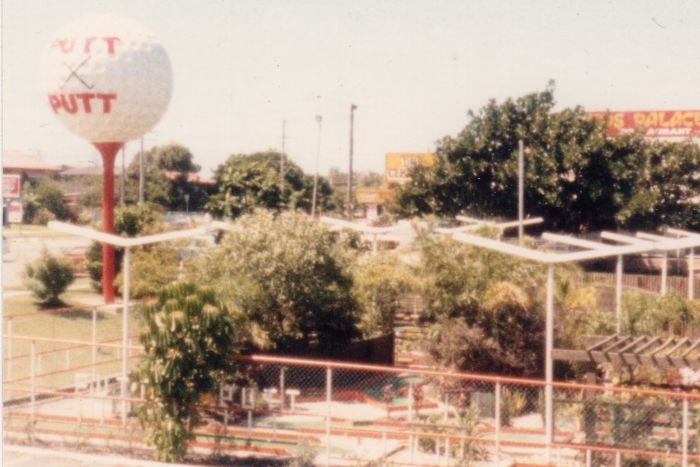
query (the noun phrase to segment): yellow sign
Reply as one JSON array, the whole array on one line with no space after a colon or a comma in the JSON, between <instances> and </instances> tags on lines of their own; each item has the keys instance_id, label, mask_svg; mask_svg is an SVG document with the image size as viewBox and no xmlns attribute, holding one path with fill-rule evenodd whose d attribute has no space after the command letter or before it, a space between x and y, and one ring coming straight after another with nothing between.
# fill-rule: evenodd
<instances>
[{"instance_id":1,"label":"yellow sign","mask_svg":"<svg viewBox=\"0 0 700 467\"><path fill-rule=\"evenodd\" d=\"M401 184L406 182L410 179L409 174L411 169L416 166L428 167L432 167L436 164L437 158L434 153L387 153L385 159L385 184L388 185L392 183L397 184Z\"/></svg>"},{"instance_id":2,"label":"yellow sign","mask_svg":"<svg viewBox=\"0 0 700 467\"><path fill-rule=\"evenodd\" d=\"M393 190L386 188L355 188L355 194L356 202L359 204L366 204L383 205L389 202L393 195Z\"/></svg>"}]
</instances>

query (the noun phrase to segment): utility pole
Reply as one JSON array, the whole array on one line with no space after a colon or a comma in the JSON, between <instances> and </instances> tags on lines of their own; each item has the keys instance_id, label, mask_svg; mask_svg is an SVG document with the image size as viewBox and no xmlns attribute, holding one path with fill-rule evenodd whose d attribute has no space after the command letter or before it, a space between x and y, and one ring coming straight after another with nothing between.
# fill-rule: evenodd
<instances>
[{"instance_id":1,"label":"utility pole","mask_svg":"<svg viewBox=\"0 0 700 467\"><path fill-rule=\"evenodd\" d=\"M285 178L285 172L286 156L285 152L286 134L286 120L283 119L282 126L282 143L281 148L282 155L281 153L280 172L280 201L282 201L284 196Z\"/></svg>"},{"instance_id":2,"label":"utility pole","mask_svg":"<svg viewBox=\"0 0 700 467\"><path fill-rule=\"evenodd\" d=\"M320 153L321 141L321 133L322 115L316 115L316 120L318 124L317 150L315 170L313 187L312 202L311 217L315 217L317 201L318 178L319 166Z\"/></svg>"},{"instance_id":3,"label":"utility pole","mask_svg":"<svg viewBox=\"0 0 700 467\"><path fill-rule=\"evenodd\" d=\"M350 134L349 157L349 167L347 181L348 179L347 192L347 214L348 220L352 220L354 211L353 206L352 188L353 182L353 154L354 132L354 112L358 107L352 103L350 113Z\"/></svg>"},{"instance_id":4,"label":"utility pole","mask_svg":"<svg viewBox=\"0 0 700 467\"><path fill-rule=\"evenodd\" d=\"M524 212L524 143L521 138L518 142L518 198L518 234L519 244L522 245L524 232L523 222Z\"/></svg>"}]
</instances>

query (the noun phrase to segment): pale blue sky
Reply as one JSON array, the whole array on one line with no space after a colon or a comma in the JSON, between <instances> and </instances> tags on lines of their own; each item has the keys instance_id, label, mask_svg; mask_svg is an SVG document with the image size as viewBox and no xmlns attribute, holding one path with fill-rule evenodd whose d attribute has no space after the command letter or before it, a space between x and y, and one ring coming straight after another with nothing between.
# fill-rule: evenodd
<instances>
[{"instance_id":1,"label":"pale blue sky","mask_svg":"<svg viewBox=\"0 0 700 467\"><path fill-rule=\"evenodd\" d=\"M534 1L391 1L369 0L338 1L182 0L2 0L2 145L6 148L41 154L48 162L82 164L99 157L91 145L69 132L53 117L39 87L40 56L55 31L67 22L88 13L113 12L136 19L152 29L170 54L174 75L173 99L163 119L146 138L146 146L175 142L188 146L207 174L230 154L281 147L283 118L287 120L286 152L307 171L313 171L316 154L316 114L323 115L320 173L331 167L347 168L350 105L355 102L355 169L382 171L385 152L434 150L436 139L457 133L467 122L467 110L481 108L489 98L504 99L543 89L550 78L555 80L558 107L581 105L590 110L700 109L700 1ZM138 142L127 143L128 159L138 150Z\"/></svg>"}]
</instances>

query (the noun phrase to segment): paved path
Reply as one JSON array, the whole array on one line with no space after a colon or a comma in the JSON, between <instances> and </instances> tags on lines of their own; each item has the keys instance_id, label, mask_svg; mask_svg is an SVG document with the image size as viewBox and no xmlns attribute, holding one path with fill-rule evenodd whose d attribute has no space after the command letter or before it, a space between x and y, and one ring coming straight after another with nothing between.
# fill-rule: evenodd
<instances>
[{"instance_id":1,"label":"paved path","mask_svg":"<svg viewBox=\"0 0 700 467\"><path fill-rule=\"evenodd\" d=\"M96 466L105 467L129 467L133 466L144 467L182 467L186 464L170 464L105 455L84 454L80 453L22 446L4 445L2 452L2 467L9 467L92 467Z\"/></svg>"}]
</instances>

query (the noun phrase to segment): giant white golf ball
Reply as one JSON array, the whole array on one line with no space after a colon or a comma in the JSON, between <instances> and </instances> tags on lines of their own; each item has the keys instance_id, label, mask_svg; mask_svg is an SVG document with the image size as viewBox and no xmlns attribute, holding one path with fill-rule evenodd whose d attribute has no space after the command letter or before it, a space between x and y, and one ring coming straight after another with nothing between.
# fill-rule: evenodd
<instances>
[{"instance_id":1,"label":"giant white golf ball","mask_svg":"<svg viewBox=\"0 0 700 467\"><path fill-rule=\"evenodd\" d=\"M51 40L43 61L43 88L50 109L67 128L76 134L93 142L112 142L121 143L138 138L155 126L166 110L172 93L172 69L167 53L151 32L139 23L130 19L111 15L93 15L83 17L62 27Z\"/></svg>"}]
</instances>

